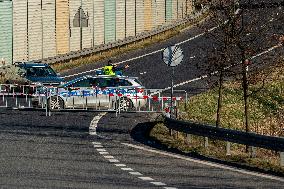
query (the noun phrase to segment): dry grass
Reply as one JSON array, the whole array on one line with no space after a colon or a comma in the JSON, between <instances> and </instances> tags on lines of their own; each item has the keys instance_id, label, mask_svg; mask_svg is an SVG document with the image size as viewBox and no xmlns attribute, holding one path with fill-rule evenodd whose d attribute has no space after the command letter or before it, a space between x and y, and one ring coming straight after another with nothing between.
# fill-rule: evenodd
<instances>
[{"instance_id":1,"label":"dry grass","mask_svg":"<svg viewBox=\"0 0 284 189\"><path fill-rule=\"evenodd\" d=\"M263 71L250 75L250 91L254 91L261 89L257 92L252 94L249 100L249 108L250 130L256 133L273 136L284 136L284 61ZM226 143L221 141L214 140L210 140L208 149L204 148L203 137L193 136L192 143L188 144L184 135L180 134L178 138L169 135L168 129L162 124L157 124L151 132L151 136L168 146L179 149L185 152L194 152L205 156L260 168L266 170L274 171L280 174L284 175L284 168L280 166L280 160L279 153L269 150L257 148L255 158L251 158L249 154L247 154L243 145L231 144L231 156L226 155ZM225 83L223 108L221 114L221 126L227 128L245 131L243 120L244 118L244 110L241 83L237 81ZM181 115L181 119L204 123L213 125L215 124L218 92L216 88L205 93L192 97L188 103L190 106L186 111L181 104L180 110L185 112ZM263 88L261 88L263 79L265 77L265 83Z\"/></svg>"}]
</instances>

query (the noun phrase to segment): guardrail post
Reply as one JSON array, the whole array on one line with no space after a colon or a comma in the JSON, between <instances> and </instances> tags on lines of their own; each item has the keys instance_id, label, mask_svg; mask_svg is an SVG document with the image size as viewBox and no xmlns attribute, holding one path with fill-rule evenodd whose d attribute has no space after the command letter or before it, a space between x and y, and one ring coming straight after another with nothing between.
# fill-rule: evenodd
<instances>
[{"instance_id":1,"label":"guardrail post","mask_svg":"<svg viewBox=\"0 0 284 189\"><path fill-rule=\"evenodd\" d=\"M191 134L186 134L186 140L187 144L191 144L192 142L192 138Z\"/></svg>"},{"instance_id":2,"label":"guardrail post","mask_svg":"<svg viewBox=\"0 0 284 189\"><path fill-rule=\"evenodd\" d=\"M249 149L250 156L251 158L255 158L256 156L256 148L252 146L250 146Z\"/></svg>"},{"instance_id":3,"label":"guardrail post","mask_svg":"<svg viewBox=\"0 0 284 189\"><path fill-rule=\"evenodd\" d=\"M280 152L280 166L284 167L284 152Z\"/></svg>"},{"instance_id":4,"label":"guardrail post","mask_svg":"<svg viewBox=\"0 0 284 189\"><path fill-rule=\"evenodd\" d=\"M226 156L230 156L231 154L231 143L230 142L226 142Z\"/></svg>"},{"instance_id":5,"label":"guardrail post","mask_svg":"<svg viewBox=\"0 0 284 189\"><path fill-rule=\"evenodd\" d=\"M209 145L208 137L204 137L204 148L206 148L207 149Z\"/></svg>"}]
</instances>

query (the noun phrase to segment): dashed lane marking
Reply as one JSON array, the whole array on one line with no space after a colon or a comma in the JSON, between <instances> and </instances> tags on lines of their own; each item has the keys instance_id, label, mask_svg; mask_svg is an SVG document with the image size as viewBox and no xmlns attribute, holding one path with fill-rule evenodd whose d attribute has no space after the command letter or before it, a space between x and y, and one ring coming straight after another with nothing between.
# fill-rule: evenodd
<instances>
[{"instance_id":1,"label":"dashed lane marking","mask_svg":"<svg viewBox=\"0 0 284 189\"><path fill-rule=\"evenodd\" d=\"M114 156L108 155L110 156L103 156L104 158L109 159L114 159Z\"/></svg>"},{"instance_id":2,"label":"dashed lane marking","mask_svg":"<svg viewBox=\"0 0 284 189\"><path fill-rule=\"evenodd\" d=\"M97 151L102 152L106 152L106 150L104 149L96 149Z\"/></svg>"},{"instance_id":3,"label":"dashed lane marking","mask_svg":"<svg viewBox=\"0 0 284 189\"><path fill-rule=\"evenodd\" d=\"M154 179L150 177L137 177L140 179L146 181L153 181Z\"/></svg>"},{"instance_id":4,"label":"dashed lane marking","mask_svg":"<svg viewBox=\"0 0 284 189\"><path fill-rule=\"evenodd\" d=\"M104 155L110 154L108 153L110 152L102 151L104 152L99 152L99 154Z\"/></svg>"},{"instance_id":5,"label":"dashed lane marking","mask_svg":"<svg viewBox=\"0 0 284 189\"><path fill-rule=\"evenodd\" d=\"M142 176L143 174L139 172L129 172L131 175Z\"/></svg>"},{"instance_id":6,"label":"dashed lane marking","mask_svg":"<svg viewBox=\"0 0 284 189\"><path fill-rule=\"evenodd\" d=\"M104 158L117 167L124 171L128 171L129 174L135 176L144 181L152 181L151 183L157 186L164 186L167 184L160 182L155 182L153 178L149 177L140 177L144 175L143 174L139 172L135 171L131 168L126 166L126 164L122 164L118 162L121 162L113 156L109 154L102 144L103 143L97 142L92 142L93 146ZM90 135L94 135L98 136L96 132L96 130L98 123L100 120L106 113L100 113L99 115L95 116L90 125L89 132Z\"/></svg>"},{"instance_id":7,"label":"dashed lane marking","mask_svg":"<svg viewBox=\"0 0 284 189\"><path fill-rule=\"evenodd\" d=\"M177 154L173 154L157 150L145 148L145 147L135 145L126 143L120 143L126 146L141 150L150 152L154 153L171 157L188 161L209 166L218 168L232 171L237 172L248 175L255 176L268 179L275 180L279 181L284 182L284 178L279 177L265 174L259 173L254 172L236 168L223 165L215 163L209 162L204 161L191 158L182 156Z\"/></svg>"},{"instance_id":8,"label":"dashed lane marking","mask_svg":"<svg viewBox=\"0 0 284 189\"><path fill-rule=\"evenodd\" d=\"M135 171L131 168L121 168L122 170L127 171Z\"/></svg>"},{"instance_id":9,"label":"dashed lane marking","mask_svg":"<svg viewBox=\"0 0 284 189\"><path fill-rule=\"evenodd\" d=\"M116 66L118 65L135 60L139 59L155 54L162 52L166 48L164 48L148 53L132 58L119 62L115 63L112 64ZM215 26L217 27L213 27L205 32L199 34L195 36L189 38L185 40L175 44L176 45L180 45L188 42L205 35L206 33L211 32L218 28L220 26ZM63 76L63 78L67 78L84 74L90 73L95 71L98 70L102 69L102 67L100 68L98 68L82 72L74 74Z\"/></svg>"},{"instance_id":10,"label":"dashed lane marking","mask_svg":"<svg viewBox=\"0 0 284 189\"><path fill-rule=\"evenodd\" d=\"M108 159L108 161L112 163L116 163L121 162L119 160L115 159Z\"/></svg>"},{"instance_id":11,"label":"dashed lane marking","mask_svg":"<svg viewBox=\"0 0 284 189\"><path fill-rule=\"evenodd\" d=\"M158 186L166 186L166 184L161 182L150 182L150 183L155 185Z\"/></svg>"},{"instance_id":12,"label":"dashed lane marking","mask_svg":"<svg viewBox=\"0 0 284 189\"><path fill-rule=\"evenodd\" d=\"M114 164L115 166L120 167L126 167L126 165L124 164Z\"/></svg>"}]
</instances>

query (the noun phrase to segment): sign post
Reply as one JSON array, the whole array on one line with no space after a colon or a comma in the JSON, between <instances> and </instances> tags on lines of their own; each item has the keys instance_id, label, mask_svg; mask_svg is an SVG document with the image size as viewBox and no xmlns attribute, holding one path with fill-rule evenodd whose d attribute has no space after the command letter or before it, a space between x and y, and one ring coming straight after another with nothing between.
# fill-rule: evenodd
<instances>
[{"instance_id":1,"label":"sign post","mask_svg":"<svg viewBox=\"0 0 284 189\"><path fill-rule=\"evenodd\" d=\"M184 58L183 52L181 48L175 45L174 46L170 46L165 49L164 48L163 55L163 60L165 64L171 67L172 67L171 87L171 98L170 113L170 117L172 117L173 109L173 95L174 77L174 67L178 65L183 61L183 56Z\"/></svg>"}]
</instances>

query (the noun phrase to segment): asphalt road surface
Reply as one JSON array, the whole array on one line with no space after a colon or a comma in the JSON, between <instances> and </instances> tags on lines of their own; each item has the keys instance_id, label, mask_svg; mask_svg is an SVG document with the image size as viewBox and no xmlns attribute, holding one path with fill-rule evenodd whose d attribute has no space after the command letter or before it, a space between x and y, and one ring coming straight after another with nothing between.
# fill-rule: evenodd
<instances>
[{"instance_id":1,"label":"asphalt road surface","mask_svg":"<svg viewBox=\"0 0 284 189\"><path fill-rule=\"evenodd\" d=\"M220 30L217 29L207 34L206 31L216 26L216 22L208 19L206 21L190 29L184 30L178 35L160 43L153 44L146 48L136 50L126 54L122 54L116 57L111 57L112 61L115 63L127 60L132 58L141 56L167 47L174 44L182 42L179 46L180 46L184 53L184 59L182 63L175 68L174 84L179 84L196 78L209 73L205 68L208 68L208 55L217 46L216 39L220 39ZM257 46L253 55L257 55L280 43L272 36L276 35L283 34L284 30L283 24L284 20L284 14L283 7L275 6L264 8L260 6L260 7L256 9L252 8L248 9L245 13L244 19L248 22L253 22L251 26L256 33L263 27L267 28L263 32L259 32L259 37L252 43ZM162 52L158 52L141 58L124 63L131 66L124 71L126 75L139 77L146 88L160 88L162 89L171 86L171 75L172 71L162 60ZM282 54L283 57L284 48L280 47L268 52L253 60L254 67L260 67L276 61ZM176 88L185 90L193 94L207 90L210 85L206 80L198 80ZM96 62L96 63L83 66L62 73L63 76L66 76L94 69L101 67L106 65L107 60ZM236 56L236 60L240 61L240 56ZM69 77L65 80L69 80L75 77ZM190 38L191 40L184 42ZM94 74L91 72L87 74Z\"/></svg>"},{"instance_id":2,"label":"asphalt road surface","mask_svg":"<svg viewBox=\"0 0 284 189\"><path fill-rule=\"evenodd\" d=\"M0 188L53 188L72 188L76 189L95 188L163 188L167 189L182 188L283 188L283 178L264 175L210 162L195 159L150 147L155 146L152 141L145 138L145 133L149 127L148 122L154 118L147 114L123 114L118 117L110 113L100 118L99 113L85 112L54 112L50 117L46 117L44 111L21 111L0 109ZM179 83L193 79L208 72L198 69L197 65L203 65L206 61L206 50L214 48L212 38L204 35L180 45L184 51L185 57L184 62L175 69L175 83ZM170 86L170 69L161 61L161 52L129 62L130 68L126 70L125 75L138 76L147 88L164 88ZM180 35L158 44L154 44L146 49L141 49L112 58L114 63L157 50L195 36L214 26L209 20L197 27L183 31ZM253 9L253 13L263 16L260 22L272 24L268 35L283 32L283 27L279 27L279 20L270 20L269 14L283 13L283 9L270 7L269 11L261 9ZM179 87L191 93L197 93L207 89L209 84L203 80ZM107 62L103 61L82 67L62 73L68 75L100 67ZM263 62L263 57L268 63L280 56L283 51L283 47L262 56L259 61ZM269 40L263 42L263 50L270 47L277 41ZM90 125L94 126L94 122L99 127L90 135Z\"/></svg>"},{"instance_id":3,"label":"asphalt road surface","mask_svg":"<svg viewBox=\"0 0 284 189\"><path fill-rule=\"evenodd\" d=\"M145 133L149 126L148 121L153 120L153 115L147 114L122 114L117 117L112 112L102 117L97 126L96 135L89 135L89 126L99 113L83 112L63 113L59 112L53 113L51 117L46 117L45 112L4 110L0 110L0 139L1 143L0 166L0 188L72 188L76 189L95 188L166 188L170 189L179 188L281 188L284 182L284 178L268 178L264 176L224 166L194 159L155 149L148 146L152 142L145 138Z\"/></svg>"}]
</instances>

